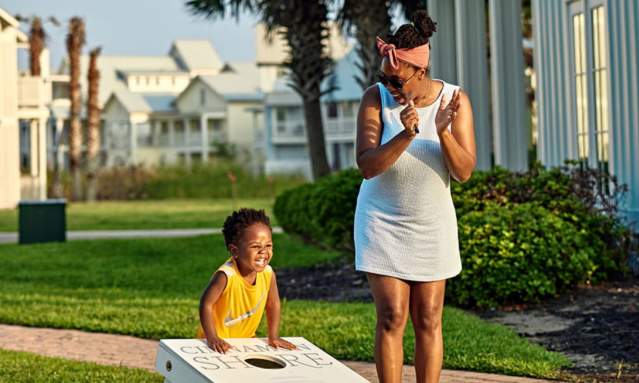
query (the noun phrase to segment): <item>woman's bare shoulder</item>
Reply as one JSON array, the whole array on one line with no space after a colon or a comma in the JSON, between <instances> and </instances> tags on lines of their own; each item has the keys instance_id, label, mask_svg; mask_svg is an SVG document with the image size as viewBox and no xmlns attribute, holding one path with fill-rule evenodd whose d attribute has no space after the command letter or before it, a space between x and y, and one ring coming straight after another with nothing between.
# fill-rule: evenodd
<instances>
[{"instance_id":1,"label":"woman's bare shoulder","mask_svg":"<svg viewBox=\"0 0 639 383\"><path fill-rule=\"evenodd\" d=\"M381 105L380 98L380 93L379 88L377 84L373 84L366 89L362 95L361 104L362 107L371 107L376 109L380 109Z\"/></svg>"}]
</instances>

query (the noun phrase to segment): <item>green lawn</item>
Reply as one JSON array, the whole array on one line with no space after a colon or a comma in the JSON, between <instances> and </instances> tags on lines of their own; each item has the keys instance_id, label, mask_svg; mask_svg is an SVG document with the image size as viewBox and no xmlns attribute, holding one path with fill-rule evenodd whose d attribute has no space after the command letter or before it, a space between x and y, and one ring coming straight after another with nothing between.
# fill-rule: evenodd
<instances>
[{"instance_id":1,"label":"green lawn","mask_svg":"<svg viewBox=\"0 0 639 383\"><path fill-rule=\"evenodd\" d=\"M79 383L110 382L134 382L139 383L150 382L163 383L163 376L140 369L97 365L93 363L69 361L64 359L40 356L31 353L0 350L0 383L65 383L70 382Z\"/></svg>"},{"instance_id":2,"label":"green lawn","mask_svg":"<svg viewBox=\"0 0 639 383\"><path fill-rule=\"evenodd\" d=\"M26 246L0 245L0 322L43 327L72 328L92 331L125 334L156 339L167 337L193 337L198 323L197 309L199 296L211 273L226 258L221 235L191 238L136 240L80 241L61 244L46 244ZM560 367L568 364L566 358L533 345L502 326L487 323L460 310L447 307L444 316L444 333L446 344L445 367L450 368L542 377L556 377ZM293 300L283 303L282 335L305 337L339 359L373 361L374 309L371 303L326 303ZM275 235L274 268L303 266L338 259L339 254L308 247L285 235ZM406 361L411 362L413 351L413 337L410 329L406 336Z\"/></svg>"},{"instance_id":3,"label":"green lawn","mask_svg":"<svg viewBox=\"0 0 639 383\"><path fill-rule=\"evenodd\" d=\"M221 227L225 219L235 208L246 207L265 209L271 218L273 225L277 224L272 212L273 201L269 199L239 199L234 207L232 199L217 199L213 200L162 200L140 201L105 201L92 204L82 203L70 203L67 207L67 230L146 229L208 228L213 227ZM17 209L0 209L0 231L17 231L18 223L18 214Z\"/></svg>"}]
</instances>

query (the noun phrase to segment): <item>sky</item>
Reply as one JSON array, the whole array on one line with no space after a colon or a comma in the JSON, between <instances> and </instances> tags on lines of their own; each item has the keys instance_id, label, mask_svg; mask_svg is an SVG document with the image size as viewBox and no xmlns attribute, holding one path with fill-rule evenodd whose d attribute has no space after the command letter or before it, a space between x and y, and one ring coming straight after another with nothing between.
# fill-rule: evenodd
<instances>
[{"instance_id":1,"label":"sky","mask_svg":"<svg viewBox=\"0 0 639 383\"><path fill-rule=\"evenodd\" d=\"M65 40L69 18L77 15L84 19L86 26L86 44L82 53L87 53L93 47L101 46L103 55L166 55L173 40L190 38L209 39L217 51L223 61L251 61L255 59L255 41L254 26L258 20L255 16L247 14L240 17L239 23L229 16L223 20L210 21L190 15L183 4L185 0L0 0L0 7L12 15L18 14L28 17L35 15L45 18L54 16L63 24L58 28L48 22L44 27L50 37L47 44L51 52L51 64L53 69L57 68L62 58L66 55ZM29 27L26 23L21 23L21 29L27 33Z\"/></svg>"}]
</instances>

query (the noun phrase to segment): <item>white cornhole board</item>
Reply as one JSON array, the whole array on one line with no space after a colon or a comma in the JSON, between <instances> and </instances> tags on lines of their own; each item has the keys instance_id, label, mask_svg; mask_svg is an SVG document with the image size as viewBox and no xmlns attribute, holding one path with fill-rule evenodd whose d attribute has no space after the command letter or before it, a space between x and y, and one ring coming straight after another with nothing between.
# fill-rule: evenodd
<instances>
[{"instance_id":1,"label":"white cornhole board","mask_svg":"<svg viewBox=\"0 0 639 383\"><path fill-rule=\"evenodd\" d=\"M273 382L292 383L362 383L368 381L304 338L300 337L284 338L297 346L297 350L276 349L268 345L264 338L243 338L225 339L234 347L224 355L209 348L204 340L196 339L165 339L160 341L156 362L156 370L165 377L165 383L235 383L252 382L269 383ZM262 361L280 368L263 368L252 365L256 360L258 365Z\"/></svg>"}]
</instances>

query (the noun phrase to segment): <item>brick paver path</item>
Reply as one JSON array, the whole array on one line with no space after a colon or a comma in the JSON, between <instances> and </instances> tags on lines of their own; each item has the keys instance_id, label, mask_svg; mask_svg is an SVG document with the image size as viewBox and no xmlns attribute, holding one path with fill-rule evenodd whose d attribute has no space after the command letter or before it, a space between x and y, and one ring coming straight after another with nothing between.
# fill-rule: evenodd
<instances>
[{"instance_id":1,"label":"brick paver path","mask_svg":"<svg viewBox=\"0 0 639 383\"><path fill-rule=\"evenodd\" d=\"M0 324L0 348L8 350L32 352L42 355L84 361L88 361L108 365L124 366L154 371L154 365L158 341L142 339L128 336L85 332L74 330L67 330L36 328ZM536 383L549 382L543 380L452 370L443 370L440 383ZM378 383L374 363L344 361L346 365L364 377L372 382ZM415 381L415 375L412 366L405 366L403 383L411 383Z\"/></svg>"}]
</instances>

